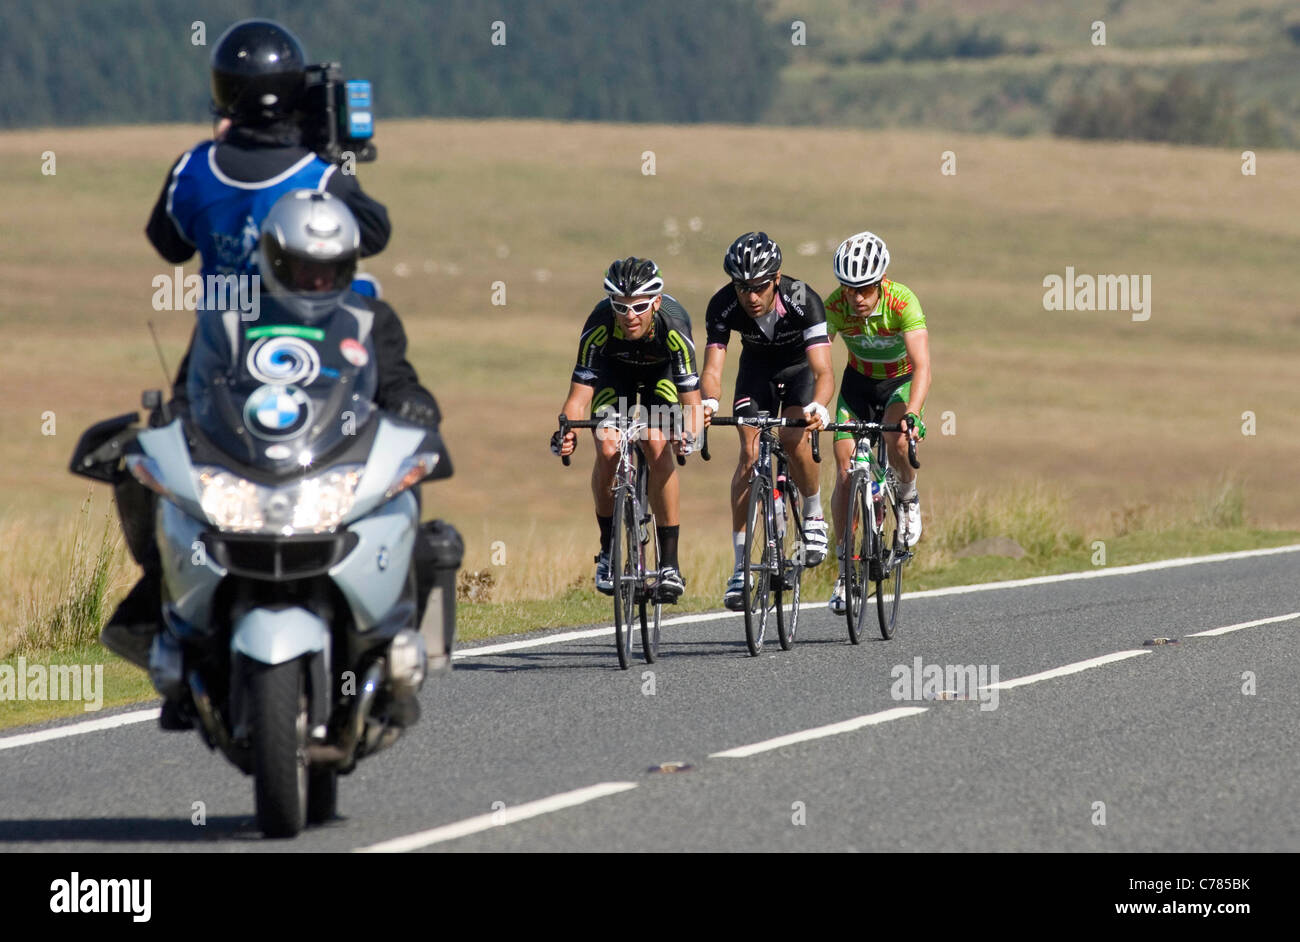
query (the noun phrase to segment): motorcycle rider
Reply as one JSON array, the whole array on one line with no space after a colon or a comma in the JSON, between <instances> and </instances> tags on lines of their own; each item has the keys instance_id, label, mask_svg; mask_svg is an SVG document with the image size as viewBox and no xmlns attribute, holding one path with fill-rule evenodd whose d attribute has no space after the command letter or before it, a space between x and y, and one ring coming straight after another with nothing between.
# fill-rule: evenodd
<instances>
[{"instance_id":1,"label":"motorcycle rider","mask_svg":"<svg viewBox=\"0 0 1300 942\"><path fill-rule=\"evenodd\" d=\"M342 200L322 191L298 189L281 196L262 222L258 246L259 268L266 291L257 325L264 327L278 323L315 324L345 317L350 356L363 361L373 355L377 372L375 405L415 424L436 428L441 418L435 398L421 384L406 356L406 336L395 312L388 303L349 290L360 252L361 227ZM100 638L106 647L141 667L148 667L149 649L160 626L161 566L153 536L153 494L129 476L115 487L129 549L146 572L106 625ZM171 404L181 415L210 408L209 388L219 376L232 386L249 379L247 342L237 311L203 310L199 314L185 394ZM426 557L416 558L421 610L432 578ZM164 703L164 728L189 728L188 718L178 715L179 704Z\"/></svg>"}]
</instances>

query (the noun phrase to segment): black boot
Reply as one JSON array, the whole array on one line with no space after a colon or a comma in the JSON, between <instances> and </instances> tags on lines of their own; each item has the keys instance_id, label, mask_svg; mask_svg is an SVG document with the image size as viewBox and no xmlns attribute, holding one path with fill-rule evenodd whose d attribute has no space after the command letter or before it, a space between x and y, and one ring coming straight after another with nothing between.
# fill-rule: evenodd
<instances>
[{"instance_id":1,"label":"black boot","mask_svg":"<svg viewBox=\"0 0 1300 942\"><path fill-rule=\"evenodd\" d=\"M146 670L149 666L149 654L154 636L161 628L161 575L146 572L120 604L101 633L100 640L104 646L133 664Z\"/></svg>"}]
</instances>

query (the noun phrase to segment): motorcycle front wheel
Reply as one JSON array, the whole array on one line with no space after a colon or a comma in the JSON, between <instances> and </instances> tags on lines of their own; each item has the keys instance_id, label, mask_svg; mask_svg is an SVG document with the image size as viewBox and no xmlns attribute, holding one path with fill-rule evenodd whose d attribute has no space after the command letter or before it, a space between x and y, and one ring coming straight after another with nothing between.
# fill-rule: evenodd
<instances>
[{"instance_id":1,"label":"motorcycle front wheel","mask_svg":"<svg viewBox=\"0 0 1300 942\"><path fill-rule=\"evenodd\" d=\"M249 679L249 697L256 817L259 829L269 838L293 838L303 829L307 817L309 773L307 750L308 710L305 661L297 660L272 666L255 665Z\"/></svg>"}]
</instances>

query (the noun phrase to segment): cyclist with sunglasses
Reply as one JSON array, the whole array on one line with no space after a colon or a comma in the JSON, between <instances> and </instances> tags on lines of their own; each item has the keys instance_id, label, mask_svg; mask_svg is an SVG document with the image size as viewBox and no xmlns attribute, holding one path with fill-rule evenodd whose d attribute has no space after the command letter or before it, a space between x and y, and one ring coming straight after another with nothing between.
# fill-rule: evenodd
<instances>
[{"instance_id":1,"label":"cyclist with sunglasses","mask_svg":"<svg viewBox=\"0 0 1300 942\"><path fill-rule=\"evenodd\" d=\"M678 565L679 519L679 486L673 454L690 455L699 432L700 403L699 376L688 313L677 300L665 293L661 272L652 260L631 257L613 262L605 274L604 287L608 297L597 304L583 327L569 393L562 414L575 421L605 413L624 414L635 406L639 394L641 406L650 407L650 429L641 445L649 466L649 498L657 523L660 558L660 601L675 603L685 589ZM603 427L594 430L596 455L591 482L600 537L595 578L597 591L613 595L610 552L613 511L612 483L619 455L618 438ZM551 438L552 453L567 456L576 450L576 432L570 429L562 440L558 431ZM682 438L669 447L673 426L682 423Z\"/></svg>"},{"instance_id":2,"label":"cyclist with sunglasses","mask_svg":"<svg viewBox=\"0 0 1300 942\"><path fill-rule=\"evenodd\" d=\"M896 425L908 417L913 425L907 433L885 433L889 463L899 483L899 495L907 520L899 522L909 548L918 542L922 527L915 472L907 459L907 440L919 441L926 436L922 416L932 377L926 323L919 301L908 287L884 277L891 259L884 241L871 232L860 232L843 241L834 255L833 268L840 285L825 301L829 336L841 335L849 352L849 361L841 380L836 423L864 420ZM838 473L831 506L837 534L844 526L854 439L849 432L837 432L833 441ZM842 562L829 607L833 614L844 614L846 604Z\"/></svg>"},{"instance_id":3,"label":"cyclist with sunglasses","mask_svg":"<svg viewBox=\"0 0 1300 942\"><path fill-rule=\"evenodd\" d=\"M828 548L827 528L821 504L819 474L811 453L810 433L830 422L827 406L834 391L829 339L822 299L806 284L781 273L782 252L765 232L749 232L736 239L724 256L724 270L732 281L713 295L706 312L707 350L701 382L706 425L718 406L727 347L733 330L741 335L742 348L733 404L733 415L753 418L760 411L809 422L808 428L782 428L780 441L790 460L791 473L803 498L805 563L815 567L825 558ZM750 470L758 454L758 430L741 426L739 460L731 485L734 568L722 601L729 610L744 610L744 541Z\"/></svg>"}]
</instances>

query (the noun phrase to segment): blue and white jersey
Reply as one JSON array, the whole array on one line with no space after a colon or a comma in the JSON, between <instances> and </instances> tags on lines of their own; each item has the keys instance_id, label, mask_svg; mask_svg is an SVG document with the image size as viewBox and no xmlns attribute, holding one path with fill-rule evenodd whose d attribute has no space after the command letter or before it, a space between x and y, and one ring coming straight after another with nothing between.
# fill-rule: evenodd
<instances>
[{"instance_id":1,"label":"blue and white jersey","mask_svg":"<svg viewBox=\"0 0 1300 942\"><path fill-rule=\"evenodd\" d=\"M178 232L200 252L203 275L249 275L257 273L256 252L261 223L277 199L290 190L306 188L323 191L337 166L310 153L275 177L254 182L236 180L221 172L216 163L214 141L200 144L183 156L176 166L167 193L166 210Z\"/></svg>"}]
</instances>

